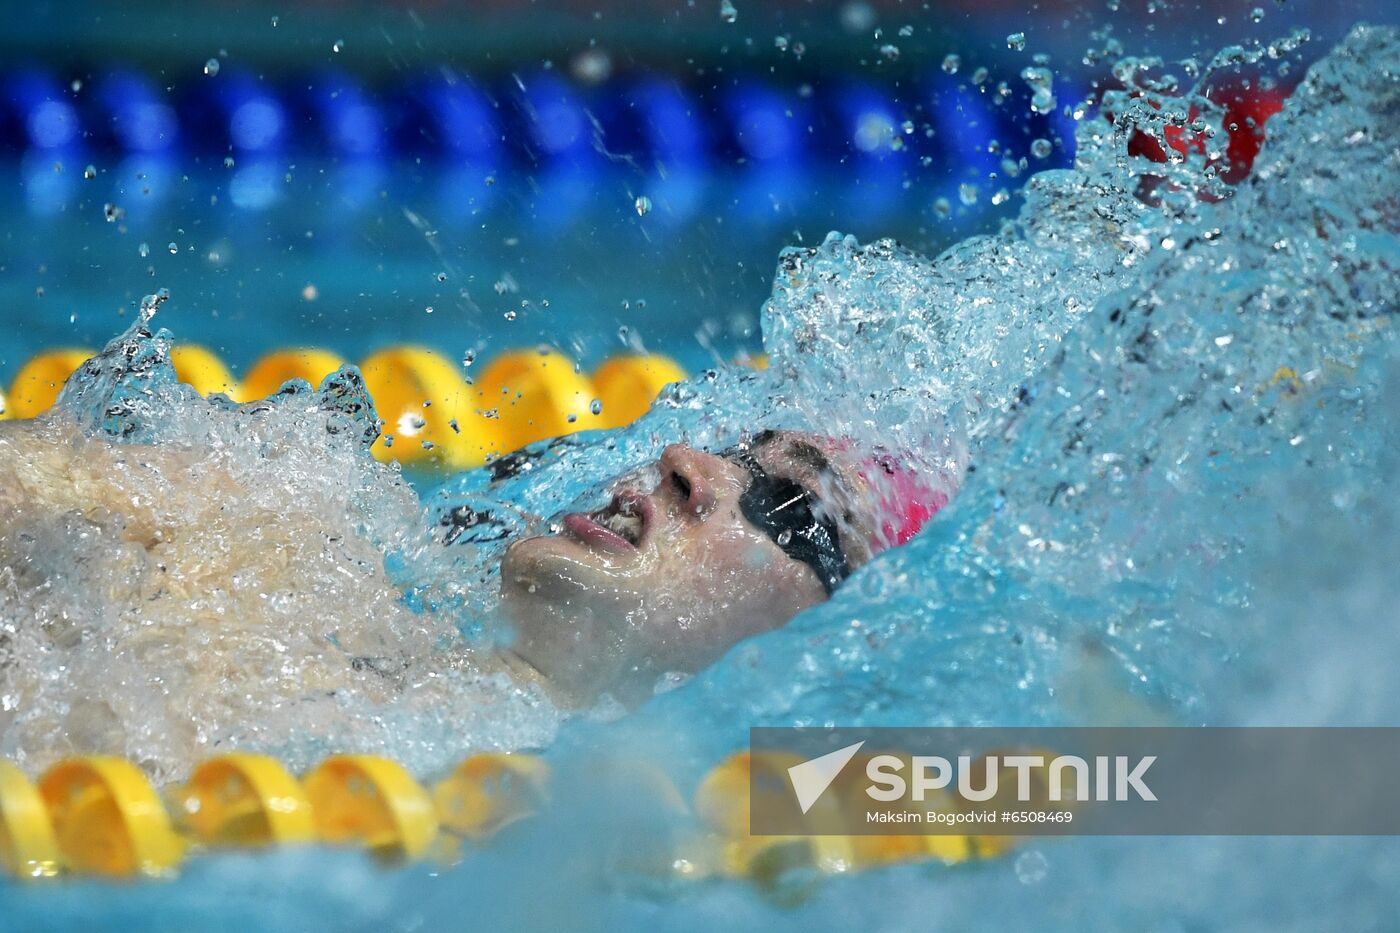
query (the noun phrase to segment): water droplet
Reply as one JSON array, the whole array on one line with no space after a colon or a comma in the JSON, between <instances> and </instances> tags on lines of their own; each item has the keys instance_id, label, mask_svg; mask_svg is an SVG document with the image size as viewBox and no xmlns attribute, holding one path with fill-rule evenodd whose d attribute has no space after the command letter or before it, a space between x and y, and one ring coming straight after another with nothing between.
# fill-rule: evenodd
<instances>
[{"instance_id":1,"label":"water droplet","mask_svg":"<svg viewBox=\"0 0 1400 933\"><path fill-rule=\"evenodd\" d=\"M976 185L968 183L964 183L959 186L959 198L962 204L969 206L975 204L978 198L979 191Z\"/></svg>"},{"instance_id":2,"label":"water droplet","mask_svg":"<svg viewBox=\"0 0 1400 933\"><path fill-rule=\"evenodd\" d=\"M851 34L860 34L868 31L874 26L876 15L875 11L870 4L859 0L853 0L843 6L840 15L841 24L846 31Z\"/></svg>"},{"instance_id":3,"label":"water droplet","mask_svg":"<svg viewBox=\"0 0 1400 933\"><path fill-rule=\"evenodd\" d=\"M176 242L173 241L169 243L167 248L170 254L174 255L178 253L179 246Z\"/></svg>"},{"instance_id":4,"label":"water droplet","mask_svg":"<svg viewBox=\"0 0 1400 933\"><path fill-rule=\"evenodd\" d=\"M949 53L944 58L941 66L943 71L948 74L956 74L960 68L961 62L960 56L954 53Z\"/></svg>"},{"instance_id":5,"label":"water droplet","mask_svg":"<svg viewBox=\"0 0 1400 933\"><path fill-rule=\"evenodd\" d=\"M636 212L640 216L644 216L652 210L652 203L650 198L644 195L636 197L634 204Z\"/></svg>"},{"instance_id":6,"label":"water droplet","mask_svg":"<svg viewBox=\"0 0 1400 933\"><path fill-rule=\"evenodd\" d=\"M212 57L205 62L203 70L205 75L213 77L218 74L220 69L220 64L217 58Z\"/></svg>"},{"instance_id":7,"label":"water droplet","mask_svg":"<svg viewBox=\"0 0 1400 933\"><path fill-rule=\"evenodd\" d=\"M590 408L589 409L592 414L596 416L601 414L603 410L603 406L601 400L597 399L593 399L590 404Z\"/></svg>"},{"instance_id":8,"label":"water droplet","mask_svg":"<svg viewBox=\"0 0 1400 933\"><path fill-rule=\"evenodd\" d=\"M1030 151L1033 156L1038 159L1044 159L1049 157L1053 151L1053 145L1048 139L1040 138L1033 140L1030 146Z\"/></svg>"},{"instance_id":9,"label":"water droplet","mask_svg":"<svg viewBox=\"0 0 1400 933\"><path fill-rule=\"evenodd\" d=\"M1022 884L1030 885L1040 883L1047 876L1049 867L1047 858L1039 850L1027 850L1018 856L1015 863L1015 872Z\"/></svg>"},{"instance_id":10,"label":"water droplet","mask_svg":"<svg viewBox=\"0 0 1400 933\"><path fill-rule=\"evenodd\" d=\"M454 418L449 420L449 427L452 429L454 433L460 434L461 433L459 424L457 420Z\"/></svg>"},{"instance_id":11,"label":"water droplet","mask_svg":"<svg viewBox=\"0 0 1400 933\"><path fill-rule=\"evenodd\" d=\"M1008 48L1015 51L1023 51L1026 45L1026 38L1023 32L1010 33L1006 38Z\"/></svg>"},{"instance_id":12,"label":"water droplet","mask_svg":"<svg viewBox=\"0 0 1400 933\"><path fill-rule=\"evenodd\" d=\"M727 23L734 23L737 19L738 12L731 0L721 0L720 7L720 15L722 20Z\"/></svg>"},{"instance_id":13,"label":"water droplet","mask_svg":"<svg viewBox=\"0 0 1400 933\"><path fill-rule=\"evenodd\" d=\"M83 178L90 180L96 177L97 171L95 165L89 164L85 169L83 173Z\"/></svg>"},{"instance_id":14,"label":"water droplet","mask_svg":"<svg viewBox=\"0 0 1400 933\"><path fill-rule=\"evenodd\" d=\"M342 51L345 44L343 39L338 39L333 43L332 48L333 53L338 53Z\"/></svg>"}]
</instances>

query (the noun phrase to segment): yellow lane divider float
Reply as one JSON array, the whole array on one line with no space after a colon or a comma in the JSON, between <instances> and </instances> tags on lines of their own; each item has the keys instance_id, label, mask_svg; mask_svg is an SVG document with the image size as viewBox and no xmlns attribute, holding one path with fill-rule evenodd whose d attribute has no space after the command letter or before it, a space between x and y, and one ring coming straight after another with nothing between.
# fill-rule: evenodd
<instances>
[{"instance_id":1,"label":"yellow lane divider float","mask_svg":"<svg viewBox=\"0 0 1400 933\"><path fill-rule=\"evenodd\" d=\"M211 847L251 848L314 842L317 836L311 803L302 785L285 770L279 761L266 756L246 754L229 754L202 763L192 774L187 784L177 789L172 796L185 831L199 843Z\"/></svg>"},{"instance_id":2,"label":"yellow lane divider float","mask_svg":"<svg viewBox=\"0 0 1400 933\"><path fill-rule=\"evenodd\" d=\"M45 411L53 404L67 379L84 361L94 355L93 351L84 349L59 349L45 352L34 356L18 371L10 385L9 398L9 412L11 417L19 419L31 418Z\"/></svg>"},{"instance_id":3,"label":"yellow lane divider float","mask_svg":"<svg viewBox=\"0 0 1400 933\"><path fill-rule=\"evenodd\" d=\"M663 386L686 378L677 362L659 354L627 354L607 360L590 376L566 355L549 348L505 352L491 361L473 382L460 364L429 348L402 346L379 350L359 363L384 428L372 451L377 458L419 468L449 470L471 469L533 442L581 430L624 426L644 414ZM325 349L299 348L275 351L258 359L239 381L217 355L200 345L176 344L170 357L178 378L202 394L223 393L239 403L270 397L290 380L301 379L315 386L346 362ZM32 418L51 407L69 376L93 353L85 349L63 349L37 354L18 371L6 395L0 392L0 418Z\"/></svg>"},{"instance_id":4,"label":"yellow lane divider float","mask_svg":"<svg viewBox=\"0 0 1400 933\"><path fill-rule=\"evenodd\" d=\"M61 762L44 774L39 783L39 791L50 816L62 863L73 872L123 877L138 874L162 874L176 867L183 857L183 845L158 794L136 766L120 758L97 756Z\"/></svg>"},{"instance_id":5,"label":"yellow lane divider float","mask_svg":"<svg viewBox=\"0 0 1400 933\"><path fill-rule=\"evenodd\" d=\"M37 790L19 768L0 759L0 870L18 877L40 877L56 875L59 871L60 855L50 816Z\"/></svg>"},{"instance_id":6,"label":"yellow lane divider float","mask_svg":"<svg viewBox=\"0 0 1400 933\"><path fill-rule=\"evenodd\" d=\"M69 874L113 877L170 876L189 853L320 844L358 847L394 864L428 858L451 861L465 845L481 845L505 827L548 809L550 769L539 757L523 753L481 753L468 758L429 790L396 761L372 755L335 755L297 780L273 757L234 752L199 763L187 781L158 793L138 767L120 758L97 756L61 760L33 783L15 764L0 760L0 872L21 879ZM678 878L726 877L750 880L766 891L781 893L787 877L811 878L893 863L935 859L949 864L1003 855L1016 840L1012 837L961 835L825 835L753 836L750 829L751 786L761 795L787 793L786 771L798 758L741 752L721 762L704 776L690 805L667 775L653 768L631 766L618 778L638 802L644 797L693 826L674 839L633 839L620 862L636 872L660 871ZM865 805L855 779L839 781L817 803L814 819L838 815L853 827Z\"/></svg>"}]
</instances>

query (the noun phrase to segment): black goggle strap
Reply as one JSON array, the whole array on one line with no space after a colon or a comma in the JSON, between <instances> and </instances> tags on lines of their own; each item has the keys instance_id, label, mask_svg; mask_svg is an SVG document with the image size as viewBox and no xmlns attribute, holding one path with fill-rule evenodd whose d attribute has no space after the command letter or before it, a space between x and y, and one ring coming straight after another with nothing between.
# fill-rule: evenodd
<instances>
[{"instance_id":1,"label":"black goggle strap","mask_svg":"<svg viewBox=\"0 0 1400 933\"><path fill-rule=\"evenodd\" d=\"M769 476L752 455L744 451L728 451L724 455L744 466L752 480L739 499L740 509L747 520L773 540L789 557L807 564L815 571L828 596L850 575L850 567L841 547L836 523L829 517L818 517L812 510L813 494L794 480Z\"/></svg>"}]
</instances>

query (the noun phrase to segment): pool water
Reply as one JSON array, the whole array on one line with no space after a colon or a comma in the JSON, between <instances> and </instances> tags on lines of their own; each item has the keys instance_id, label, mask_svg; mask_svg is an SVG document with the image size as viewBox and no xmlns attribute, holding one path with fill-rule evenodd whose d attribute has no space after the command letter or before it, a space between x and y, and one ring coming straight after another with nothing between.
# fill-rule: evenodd
<instances>
[{"instance_id":1,"label":"pool water","mask_svg":"<svg viewBox=\"0 0 1400 933\"><path fill-rule=\"evenodd\" d=\"M960 496L919 538L864 567L829 601L779 630L739 645L711 670L669 688L636 714L618 720L606 710L562 722L548 749L559 790L554 806L453 867L382 870L350 852L197 859L170 884L6 886L7 916L31 929L77 923L299 929L328 923L352 928L431 929L487 918L512 926L715 928L1028 924L1098 928L1386 927L1400 849L1389 839L1078 839L1039 843L977 866L916 865L830 878L781 897L735 881L680 882L636 865L676 828L615 777L619 758L661 769L685 794L713 762L745 745L749 726L769 724L1394 724L1400 712L1394 681L1397 515L1384 483L1397 465L1396 281L1400 281L1399 32L1361 26L1320 61L1268 128L1269 140L1249 179L1230 188L1209 172L1225 134L1166 163L1128 154L1133 129L1168 141L1220 116L1207 100L1171 96L1128 69L1132 90L1104 100L1114 117L1081 125L1076 166L1032 177L1014 221L929 258L890 243L836 235L783 253L760 321L769 371L726 370L670 392L644 420L623 433L554 452L533 471L493 484L481 473L450 480L426 497L430 514L491 496L543 516L677 436L714 446L761 425L820 425L932 454L966 446L974 467ZM497 634L488 606L453 584L489 560L489 546L405 547L407 514L379 514L372 534L421 588L417 596L484 640ZM167 386L124 414L137 436L168 442L208 435L239 459L237 418ZM281 424L296 471L353 454L296 411L293 398ZM458 711L448 704L433 723L396 718L399 757L426 770ZM74 411L102 414L146 375L112 372L69 393ZM384 713L370 695L339 711L350 719ZM385 478L371 475L353 488L379 491ZM318 751L314 722L301 750Z\"/></svg>"}]
</instances>

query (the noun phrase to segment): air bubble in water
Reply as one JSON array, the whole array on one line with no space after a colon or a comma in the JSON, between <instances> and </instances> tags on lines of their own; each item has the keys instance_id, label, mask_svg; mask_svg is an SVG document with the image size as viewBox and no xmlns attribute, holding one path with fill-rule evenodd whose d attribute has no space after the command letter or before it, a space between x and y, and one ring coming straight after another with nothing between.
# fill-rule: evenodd
<instances>
[{"instance_id":1,"label":"air bubble in water","mask_svg":"<svg viewBox=\"0 0 1400 933\"><path fill-rule=\"evenodd\" d=\"M951 214L952 208L951 202L947 198L941 197L936 199L933 206L936 213L939 217L945 219Z\"/></svg>"},{"instance_id":2,"label":"air bubble in water","mask_svg":"<svg viewBox=\"0 0 1400 933\"><path fill-rule=\"evenodd\" d=\"M1258 23L1262 21L1265 15L1263 8L1259 7L1254 7L1250 13L1250 20L1254 23Z\"/></svg>"},{"instance_id":3,"label":"air bubble in water","mask_svg":"<svg viewBox=\"0 0 1400 933\"><path fill-rule=\"evenodd\" d=\"M720 15L722 20L727 23L734 23L737 19L737 10L731 0L721 0L720 7Z\"/></svg>"},{"instance_id":4,"label":"air bubble in water","mask_svg":"<svg viewBox=\"0 0 1400 933\"><path fill-rule=\"evenodd\" d=\"M597 399L593 399L590 404L590 413L596 416L601 414L603 410L603 406L601 400Z\"/></svg>"},{"instance_id":5,"label":"air bubble in water","mask_svg":"<svg viewBox=\"0 0 1400 933\"><path fill-rule=\"evenodd\" d=\"M504 312L503 316L506 321L511 322L515 321L517 317L517 312L514 310L508 310Z\"/></svg>"},{"instance_id":6,"label":"air bubble in water","mask_svg":"<svg viewBox=\"0 0 1400 933\"><path fill-rule=\"evenodd\" d=\"M897 61L900 55L900 50L896 45L890 44L885 44L880 47L880 53L887 61Z\"/></svg>"},{"instance_id":7,"label":"air bubble in water","mask_svg":"<svg viewBox=\"0 0 1400 933\"><path fill-rule=\"evenodd\" d=\"M178 253L178 244L173 241L169 243L167 248L170 254L174 255Z\"/></svg>"},{"instance_id":8,"label":"air bubble in water","mask_svg":"<svg viewBox=\"0 0 1400 933\"><path fill-rule=\"evenodd\" d=\"M634 204L635 210L639 216L644 216L652 210L652 203L650 198L644 195L636 197Z\"/></svg>"},{"instance_id":9,"label":"air bubble in water","mask_svg":"<svg viewBox=\"0 0 1400 933\"><path fill-rule=\"evenodd\" d=\"M1023 51L1026 45L1026 38L1023 32L1010 33L1006 38L1007 44L1009 49L1017 51Z\"/></svg>"},{"instance_id":10,"label":"air bubble in water","mask_svg":"<svg viewBox=\"0 0 1400 933\"><path fill-rule=\"evenodd\" d=\"M779 533L776 543L781 547L786 547L791 541L792 537L792 533L790 529L785 529Z\"/></svg>"},{"instance_id":11,"label":"air bubble in water","mask_svg":"<svg viewBox=\"0 0 1400 933\"><path fill-rule=\"evenodd\" d=\"M332 48L333 53L338 53L342 51L344 47L344 39L338 39L333 43Z\"/></svg>"},{"instance_id":12,"label":"air bubble in water","mask_svg":"<svg viewBox=\"0 0 1400 933\"><path fill-rule=\"evenodd\" d=\"M1035 158L1044 159L1050 156L1053 151L1053 144L1048 140L1044 138L1038 138L1033 140L1030 146L1030 152Z\"/></svg>"},{"instance_id":13,"label":"air bubble in water","mask_svg":"<svg viewBox=\"0 0 1400 933\"><path fill-rule=\"evenodd\" d=\"M433 314L434 310L433 306L430 305L425 307L425 314Z\"/></svg>"},{"instance_id":14,"label":"air bubble in water","mask_svg":"<svg viewBox=\"0 0 1400 933\"><path fill-rule=\"evenodd\" d=\"M446 281L448 277L446 272L440 272L435 273L434 277L437 282L441 283Z\"/></svg>"},{"instance_id":15,"label":"air bubble in water","mask_svg":"<svg viewBox=\"0 0 1400 933\"><path fill-rule=\"evenodd\" d=\"M942 61L942 70L948 74L956 74L960 68L961 62L960 56L954 53L948 53Z\"/></svg>"},{"instance_id":16,"label":"air bubble in water","mask_svg":"<svg viewBox=\"0 0 1400 933\"><path fill-rule=\"evenodd\" d=\"M907 38L912 36L914 32L914 28L910 25L906 25L899 28L898 35L901 37Z\"/></svg>"},{"instance_id":17,"label":"air bubble in water","mask_svg":"<svg viewBox=\"0 0 1400 933\"><path fill-rule=\"evenodd\" d=\"M97 171L95 165L89 164L85 169L83 175L84 178L90 180L96 177Z\"/></svg>"},{"instance_id":18,"label":"air bubble in water","mask_svg":"<svg viewBox=\"0 0 1400 933\"><path fill-rule=\"evenodd\" d=\"M150 250L148 243L143 242L139 244L138 253L141 258L148 258Z\"/></svg>"},{"instance_id":19,"label":"air bubble in water","mask_svg":"<svg viewBox=\"0 0 1400 933\"><path fill-rule=\"evenodd\" d=\"M874 26L876 15L870 4L859 0L853 0L843 6L840 13L840 20L843 28L850 34L860 34L868 31Z\"/></svg>"},{"instance_id":20,"label":"air bubble in water","mask_svg":"<svg viewBox=\"0 0 1400 933\"><path fill-rule=\"evenodd\" d=\"M964 183L959 186L959 198L962 204L969 206L975 204L978 198L979 191L976 185L969 183Z\"/></svg>"},{"instance_id":21,"label":"air bubble in water","mask_svg":"<svg viewBox=\"0 0 1400 933\"><path fill-rule=\"evenodd\" d=\"M464 368L470 368L473 364L476 358L476 352L473 350L468 350L463 353L462 360L462 364Z\"/></svg>"},{"instance_id":22,"label":"air bubble in water","mask_svg":"<svg viewBox=\"0 0 1400 933\"><path fill-rule=\"evenodd\" d=\"M217 75L220 69L220 64L217 58L212 57L205 62L203 70L207 76L213 76Z\"/></svg>"},{"instance_id":23,"label":"air bubble in water","mask_svg":"<svg viewBox=\"0 0 1400 933\"><path fill-rule=\"evenodd\" d=\"M104 206L104 216L108 223L116 222L125 216L125 210L119 206L112 203L106 203Z\"/></svg>"},{"instance_id":24,"label":"air bubble in water","mask_svg":"<svg viewBox=\"0 0 1400 933\"><path fill-rule=\"evenodd\" d=\"M1041 883L1048 874L1048 861L1044 854L1037 850L1029 850L1020 854L1017 858L1014 866L1017 877L1022 884L1031 885Z\"/></svg>"}]
</instances>

